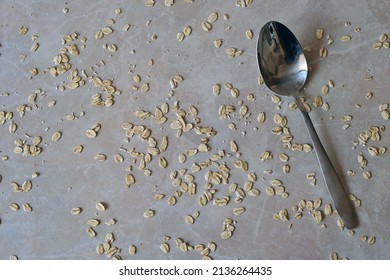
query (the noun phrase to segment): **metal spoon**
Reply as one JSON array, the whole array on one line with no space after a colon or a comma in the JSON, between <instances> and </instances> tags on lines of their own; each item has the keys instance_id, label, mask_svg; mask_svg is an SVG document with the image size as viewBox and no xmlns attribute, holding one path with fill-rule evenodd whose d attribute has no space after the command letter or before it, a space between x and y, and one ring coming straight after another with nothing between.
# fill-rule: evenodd
<instances>
[{"instance_id":1,"label":"metal spoon","mask_svg":"<svg viewBox=\"0 0 390 280\"><path fill-rule=\"evenodd\" d=\"M280 95L291 96L295 98L297 105L302 115L313 144L322 173L336 209L344 224L348 229L352 229L357 226L357 222L353 212L352 207L347 197L344 189L326 152L315 130L308 113L299 97L299 94L306 81L308 74L308 66L302 48L293 33L284 25L275 21L270 21L264 25L260 32L257 47L257 55L260 71L266 85L274 92Z\"/></svg>"}]
</instances>

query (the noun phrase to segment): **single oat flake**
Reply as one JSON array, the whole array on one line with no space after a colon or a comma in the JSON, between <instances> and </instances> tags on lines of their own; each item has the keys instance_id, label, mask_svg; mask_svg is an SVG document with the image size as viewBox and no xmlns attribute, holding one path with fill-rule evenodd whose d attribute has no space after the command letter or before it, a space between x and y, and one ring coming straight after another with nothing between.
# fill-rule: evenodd
<instances>
[{"instance_id":1,"label":"single oat flake","mask_svg":"<svg viewBox=\"0 0 390 280\"><path fill-rule=\"evenodd\" d=\"M105 211L106 209L106 205L102 202L98 202L95 206L97 210L101 211Z\"/></svg>"},{"instance_id":2,"label":"single oat flake","mask_svg":"<svg viewBox=\"0 0 390 280\"><path fill-rule=\"evenodd\" d=\"M155 211L150 209L148 210L145 212L144 212L143 216L146 218L150 218L154 216L155 215Z\"/></svg>"},{"instance_id":3,"label":"single oat flake","mask_svg":"<svg viewBox=\"0 0 390 280\"><path fill-rule=\"evenodd\" d=\"M316 32L316 38L319 40L323 38L324 30L325 29L317 29Z\"/></svg>"},{"instance_id":4,"label":"single oat flake","mask_svg":"<svg viewBox=\"0 0 390 280\"><path fill-rule=\"evenodd\" d=\"M55 142L59 140L61 138L62 134L62 133L58 131L56 132L52 135L52 141Z\"/></svg>"},{"instance_id":5,"label":"single oat flake","mask_svg":"<svg viewBox=\"0 0 390 280\"><path fill-rule=\"evenodd\" d=\"M211 23L207 21L203 21L201 24L203 30L205 31L209 31L213 28L212 27Z\"/></svg>"},{"instance_id":6,"label":"single oat flake","mask_svg":"<svg viewBox=\"0 0 390 280\"><path fill-rule=\"evenodd\" d=\"M319 51L319 54L320 58L326 58L328 54L328 50L326 48L322 47Z\"/></svg>"}]
</instances>

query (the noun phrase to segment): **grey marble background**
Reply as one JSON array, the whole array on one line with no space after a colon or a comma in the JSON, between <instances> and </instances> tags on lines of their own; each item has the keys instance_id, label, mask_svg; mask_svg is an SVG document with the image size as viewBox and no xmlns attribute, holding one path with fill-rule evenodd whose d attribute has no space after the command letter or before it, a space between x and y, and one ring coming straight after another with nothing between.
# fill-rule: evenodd
<instances>
[{"instance_id":1,"label":"grey marble background","mask_svg":"<svg viewBox=\"0 0 390 280\"><path fill-rule=\"evenodd\" d=\"M214 259L329 259L329 253L336 252L340 258L359 259L390 259L389 153L390 141L388 123L382 116L378 106L389 102L389 48L372 49L382 33L390 33L390 2L385 0L331 1L261 1L255 0L248 7L238 7L235 0L193 1L178 0L169 8L160 0L152 7L145 7L145 1L0 1L0 111L13 112L13 117L0 126L0 259L8 259L11 255L21 259L110 259L96 253L95 247L104 243L106 234L112 233L115 239L111 244L121 250L114 254L124 259L202 259L200 252L195 250L184 252L176 247L175 238L181 238L189 247L214 242L218 247L208 255ZM292 207L301 201L322 198L321 212L325 204L331 202L313 152L298 152L282 146L281 135L272 134L274 114L286 116L294 143L310 143L299 112L289 109L292 100L283 98L279 104L272 102L273 93L258 82L259 74L256 55L257 36L261 26L270 20L278 20L289 26L304 46L310 46L312 50L307 56L311 69L305 92L312 109L310 116L348 192L354 194L362 203L356 210L360 225L353 233L339 229L337 213L327 216L318 224L306 208L301 219L295 219ZM193 174L197 189L196 195L182 194L173 207L166 202L179 188L173 186L169 174L185 168L190 175L192 163L203 161L222 150L227 154L218 162L230 168L229 184L213 184L214 198L231 197L227 206L215 206L211 200L204 208L198 204L198 199L205 189L207 170L218 171L213 165ZM140 160L130 156L124 149L147 152L148 143L135 136L128 141L121 125L126 122L147 126L159 145L164 135L169 139L168 150L154 158L147 168L153 172L147 177L138 168ZM74 42L81 53L77 56L69 55L72 70L77 68L86 85L62 91L56 88L66 84L69 71L54 78L45 70L54 66L53 59L64 46L61 41L64 36L75 32L79 35ZM193 129L177 137L170 125L177 118L173 108L176 101L188 114L190 105L197 107L200 123L194 126L213 127L216 134L210 137L197 134ZM121 94L114 94L114 104L110 107L100 108L91 104L92 95L103 92L82 76L81 71L94 76L89 67L95 64L96 75L104 79L110 79ZM258 175L253 187L262 191L258 197L246 196L241 203L235 204L235 194L228 191L230 184L237 183L242 189L251 171ZM21 139L30 144L34 136L42 136L42 152L34 157L14 153L14 140ZM166 123L157 126L153 117L141 120L133 114L140 109L152 112L165 101L170 107ZM366 146L353 143L371 126L384 126L380 141L369 140ZM183 164L178 161L178 155L199 146L202 138L209 138L210 151L190 157ZM266 190L272 179L282 179L288 198L267 195ZM233 218L235 229L232 236L225 240L220 237L225 218ZM221 104L234 105L237 109L230 119L219 119L218 110ZM203 31L201 24L213 11L219 15L209 32ZM27 192L13 192L11 182L20 184L30 179L33 187ZM372 173L372 179L364 180L358 159L360 153L368 160L364 169ZM87 221L94 218L102 222L95 227L96 237L92 238L86 233ZM284 175L278 155L285 152L289 157L290 173ZM85 131L96 123L101 123L101 129L94 140L85 136ZM386 147L387 151L379 157L372 157L367 150L367 146ZM94 38L96 32L106 26L111 26L114 32L100 40ZM317 95L331 106L327 112L312 105ZM186 26L191 26L193 32L180 43L175 37ZM184 79L170 95L170 80L179 73ZM276 221L273 215L283 209L288 209L289 221ZM241 92L235 99L222 86L229 82ZM244 51L241 56L229 58L225 50L231 47ZM134 174L136 182L131 188L125 188L125 174ZM200 215L192 225L185 222L185 215L199 211ZM321 87L332 79L335 85L327 95L321 94ZM249 169L245 172L234 167L235 160L247 161ZM241 118L238 111L240 104L248 106L249 117ZM306 178L307 172L316 172L317 183L313 187ZM32 107L22 118L17 109L22 103ZM132 88L149 82L150 89L146 94ZM258 157L265 151L270 151L274 158L262 162ZM317 53L322 46L329 50L328 58L320 59ZM229 151L231 140L237 141L240 155ZM94 207L99 200L107 204L107 211L100 212ZM167 158L168 166L165 170L157 165L160 156ZM211 87L218 82L222 87L220 95L214 96ZM245 206L246 211L237 217L233 213L233 207ZM170 245L170 252L166 255L159 247L164 241ZM155 210L155 216L146 220L142 214L149 209ZM266 121L260 125L256 119L260 112L266 112ZM105 44L116 44L118 51L111 52L101 46ZM318 28L324 28L324 38L317 41L315 34ZM83 145L84 151L76 156L72 151L75 145ZM55 131L63 132L61 139L54 143L51 138ZM99 152L108 156L103 163L93 159ZM28 97L38 89L37 99L29 105ZM124 162L116 163L113 158L116 153L124 156ZM130 255L127 250L132 243L137 249L136 255ZM154 199L156 192L167 195L160 202ZM214 39L223 39L221 48L214 48ZM23 203L29 203L33 212L23 212ZM8 207L12 203L17 203L21 209L15 212ZM73 207L83 208L79 215L70 214ZM249 29L253 31L253 39L247 39L244 32ZM340 120L345 114L354 117L348 123ZM29 29L25 35L18 35L21 25ZM341 42L342 35L351 35L351 42ZM375 243L370 246L364 238L376 237ZM13 122L18 126L14 134L8 131ZM39 74L32 77L30 68L38 68ZM141 75L141 83L132 81L135 74ZM35 42L40 47L33 54L30 49ZM327 35L334 39L334 44L327 45ZM66 116L73 113L78 118L69 121ZM104 224L111 219L117 220L113 226ZM128 31L121 30L126 23L132 25ZM370 100L365 99L368 92L374 93ZM48 102L54 100L57 104L48 108ZM229 128L230 123L237 125L235 131ZM193 123L192 115L187 115L186 120ZM148 59L153 59L154 66L148 65ZM108 24L107 19L113 19L115 24ZM252 93L256 100L247 100ZM30 178L35 171L40 176Z\"/></svg>"}]
</instances>

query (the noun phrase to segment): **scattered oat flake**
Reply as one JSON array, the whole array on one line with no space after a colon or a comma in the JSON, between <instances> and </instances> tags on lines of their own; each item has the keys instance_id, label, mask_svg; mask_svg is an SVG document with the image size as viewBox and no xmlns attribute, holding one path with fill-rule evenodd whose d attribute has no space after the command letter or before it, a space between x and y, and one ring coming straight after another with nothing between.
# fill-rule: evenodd
<instances>
[{"instance_id":1,"label":"scattered oat flake","mask_svg":"<svg viewBox=\"0 0 390 280\"><path fill-rule=\"evenodd\" d=\"M214 45L216 48L220 48L221 47L223 42L222 39L215 39L214 41Z\"/></svg>"},{"instance_id":2,"label":"scattered oat flake","mask_svg":"<svg viewBox=\"0 0 390 280\"><path fill-rule=\"evenodd\" d=\"M251 40L253 37L253 31L249 29L247 30L246 30L245 34L247 38L247 39Z\"/></svg>"},{"instance_id":3,"label":"scattered oat flake","mask_svg":"<svg viewBox=\"0 0 390 280\"><path fill-rule=\"evenodd\" d=\"M372 177L372 173L370 171L366 170L364 170L363 173L363 178L368 180L369 179Z\"/></svg>"},{"instance_id":4,"label":"scattered oat flake","mask_svg":"<svg viewBox=\"0 0 390 280\"><path fill-rule=\"evenodd\" d=\"M117 50L117 46L114 44L109 44L107 47L107 49L111 52L116 52Z\"/></svg>"},{"instance_id":5,"label":"scattered oat flake","mask_svg":"<svg viewBox=\"0 0 390 280\"><path fill-rule=\"evenodd\" d=\"M324 58L327 57L328 53L328 50L326 48L322 47L319 51L319 54L320 58Z\"/></svg>"},{"instance_id":6,"label":"scattered oat flake","mask_svg":"<svg viewBox=\"0 0 390 280\"><path fill-rule=\"evenodd\" d=\"M100 161L105 161L107 158L108 157L104 154L101 153L97 154L94 158L95 160Z\"/></svg>"},{"instance_id":7,"label":"scattered oat flake","mask_svg":"<svg viewBox=\"0 0 390 280\"><path fill-rule=\"evenodd\" d=\"M167 254L168 252L169 254L170 248L169 244L164 242L164 244L163 242L160 246L160 248L163 252L163 253Z\"/></svg>"},{"instance_id":8,"label":"scattered oat flake","mask_svg":"<svg viewBox=\"0 0 390 280\"><path fill-rule=\"evenodd\" d=\"M148 92L150 88L149 83L146 83L142 85L141 88L141 92L146 93Z\"/></svg>"},{"instance_id":9,"label":"scattered oat flake","mask_svg":"<svg viewBox=\"0 0 390 280\"><path fill-rule=\"evenodd\" d=\"M194 217L190 215L186 215L185 218L186 223L189 224L193 224L195 222L195 218Z\"/></svg>"},{"instance_id":10,"label":"scattered oat flake","mask_svg":"<svg viewBox=\"0 0 390 280\"><path fill-rule=\"evenodd\" d=\"M341 120L344 122L351 121L352 120L352 116L350 115L345 115L341 117Z\"/></svg>"},{"instance_id":11,"label":"scattered oat flake","mask_svg":"<svg viewBox=\"0 0 390 280\"><path fill-rule=\"evenodd\" d=\"M18 260L18 257L15 255L10 255L9 258L9 260Z\"/></svg>"},{"instance_id":12,"label":"scattered oat flake","mask_svg":"<svg viewBox=\"0 0 390 280\"><path fill-rule=\"evenodd\" d=\"M376 241L376 237L374 236L372 236L367 239L367 243L370 245L373 245Z\"/></svg>"},{"instance_id":13,"label":"scattered oat flake","mask_svg":"<svg viewBox=\"0 0 390 280\"><path fill-rule=\"evenodd\" d=\"M341 41L346 42L347 42L351 41L352 37L348 35L344 35L341 37Z\"/></svg>"},{"instance_id":14,"label":"scattered oat flake","mask_svg":"<svg viewBox=\"0 0 390 280\"><path fill-rule=\"evenodd\" d=\"M282 220L283 222L287 222L289 220L288 211L286 209L282 209L284 210L279 211L278 215L281 221Z\"/></svg>"},{"instance_id":15,"label":"scattered oat flake","mask_svg":"<svg viewBox=\"0 0 390 280\"><path fill-rule=\"evenodd\" d=\"M129 246L129 250L128 250L130 255L132 255L136 254L137 249L135 245L131 245Z\"/></svg>"},{"instance_id":16,"label":"scattered oat flake","mask_svg":"<svg viewBox=\"0 0 390 280\"><path fill-rule=\"evenodd\" d=\"M19 29L19 33L20 35L24 35L28 32L28 28L24 26L21 26Z\"/></svg>"},{"instance_id":17,"label":"scattered oat flake","mask_svg":"<svg viewBox=\"0 0 390 280\"><path fill-rule=\"evenodd\" d=\"M95 227L99 225L100 223L100 221L96 219L89 219L87 222L87 224L93 227Z\"/></svg>"},{"instance_id":18,"label":"scattered oat flake","mask_svg":"<svg viewBox=\"0 0 390 280\"><path fill-rule=\"evenodd\" d=\"M332 260L339 260L339 258L337 252L332 252L331 254L330 252L329 259Z\"/></svg>"},{"instance_id":19,"label":"scattered oat flake","mask_svg":"<svg viewBox=\"0 0 390 280\"><path fill-rule=\"evenodd\" d=\"M29 203L24 203L23 206L23 210L26 212L32 212L33 209L32 208Z\"/></svg>"},{"instance_id":20,"label":"scattered oat flake","mask_svg":"<svg viewBox=\"0 0 390 280\"><path fill-rule=\"evenodd\" d=\"M129 24L125 24L122 28L123 31L128 31L130 29L131 25Z\"/></svg>"},{"instance_id":21,"label":"scattered oat flake","mask_svg":"<svg viewBox=\"0 0 390 280\"><path fill-rule=\"evenodd\" d=\"M93 238L94 236L95 238L97 234L96 232L92 227L88 227L87 229L86 227L86 231L89 235L89 236Z\"/></svg>"},{"instance_id":22,"label":"scattered oat flake","mask_svg":"<svg viewBox=\"0 0 390 280\"><path fill-rule=\"evenodd\" d=\"M381 34L379 37L379 41L383 43L387 41L388 37L389 36L385 33Z\"/></svg>"},{"instance_id":23,"label":"scattered oat flake","mask_svg":"<svg viewBox=\"0 0 390 280\"><path fill-rule=\"evenodd\" d=\"M97 248L95 249L97 254L102 255L104 252L104 248L103 244L99 244L95 247Z\"/></svg>"},{"instance_id":24,"label":"scattered oat flake","mask_svg":"<svg viewBox=\"0 0 390 280\"><path fill-rule=\"evenodd\" d=\"M201 24L203 30L205 31L209 31L213 28L212 27L211 23L207 21L203 21Z\"/></svg>"},{"instance_id":25,"label":"scattered oat flake","mask_svg":"<svg viewBox=\"0 0 390 280\"><path fill-rule=\"evenodd\" d=\"M385 109L381 111L382 118L386 120L389 120L390 116L390 111L386 109Z\"/></svg>"},{"instance_id":26,"label":"scattered oat flake","mask_svg":"<svg viewBox=\"0 0 390 280\"><path fill-rule=\"evenodd\" d=\"M53 142L55 142L59 140L61 138L62 134L62 133L58 131L56 132L52 135L52 138L51 138Z\"/></svg>"},{"instance_id":27,"label":"scattered oat flake","mask_svg":"<svg viewBox=\"0 0 390 280\"><path fill-rule=\"evenodd\" d=\"M310 46L306 46L305 45L304 50L310 53L312 51L312 47Z\"/></svg>"},{"instance_id":28,"label":"scattered oat flake","mask_svg":"<svg viewBox=\"0 0 390 280\"><path fill-rule=\"evenodd\" d=\"M148 210L145 212L144 212L143 216L146 218L150 218L154 216L155 215L155 211L150 209Z\"/></svg>"},{"instance_id":29,"label":"scattered oat flake","mask_svg":"<svg viewBox=\"0 0 390 280\"><path fill-rule=\"evenodd\" d=\"M115 154L114 157L114 161L117 163L122 163L124 161L124 157L123 156L119 154Z\"/></svg>"},{"instance_id":30,"label":"scattered oat flake","mask_svg":"<svg viewBox=\"0 0 390 280\"><path fill-rule=\"evenodd\" d=\"M145 0L145 4L147 7L151 7L155 5L155 0Z\"/></svg>"},{"instance_id":31,"label":"scattered oat flake","mask_svg":"<svg viewBox=\"0 0 390 280\"><path fill-rule=\"evenodd\" d=\"M328 85L324 85L321 90L322 94L326 95L327 94L329 93L329 86Z\"/></svg>"},{"instance_id":32,"label":"scattered oat flake","mask_svg":"<svg viewBox=\"0 0 390 280\"><path fill-rule=\"evenodd\" d=\"M233 209L233 214L238 216L239 215L240 215L246 211L247 210L243 207L237 207Z\"/></svg>"},{"instance_id":33,"label":"scattered oat flake","mask_svg":"<svg viewBox=\"0 0 390 280\"><path fill-rule=\"evenodd\" d=\"M126 186L129 187L135 183L135 179L133 175L132 174L128 174L125 176Z\"/></svg>"},{"instance_id":34,"label":"scattered oat flake","mask_svg":"<svg viewBox=\"0 0 390 280\"><path fill-rule=\"evenodd\" d=\"M76 154L80 154L82 152L83 148L83 146L82 145L78 145L73 148L73 153Z\"/></svg>"},{"instance_id":35,"label":"scattered oat flake","mask_svg":"<svg viewBox=\"0 0 390 280\"><path fill-rule=\"evenodd\" d=\"M192 30L191 26L186 26L183 28L183 32L185 36L187 36L191 35L192 31Z\"/></svg>"},{"instance_id":36,"label":"scattered oat flake","mask_svg":"<svg viewBox=\"0 0 390 280\"><path fill-rule=\"evenodd\" d=\"M208 17L208 22L211 23L215 22L218 18L218 13L216 12L212 12Z\"/></svg>"},{"instance_id":37,"label":"scattered oat flake","mask_svg":"<svg viewBox=\"0 0 390 280\"><path fill-rule=\"evenodd\" d=\"M106 207L105 203L101 202L97 202L95 206L97 210L101 211L105 211L107 207Z\"/></svg>"},{"instance_id":38,"label":"scattered oat flake","mask_svg":"<svg viewBox=\"0 0 390 280\"><path fill-rule=\"evenodd\" d=\"M86 132L86 136L89 138L93 138L97 136L97 134L94 130L90 129L89 128Z\"/></svg>"},{"instance_id":39,"label":"scattered oat flake","mask_svg":"<svg viewBox=\"0 0 390 280\"><path fill-rule=\"evenodd\" d=\"M168 6L169 7L173 5L174 4L174 0L165 0L165 6Z\"/></svg>"},{"instance_id":40,"label":"scattered oat flake","mask_svg":"<svg viewBox=\"0 0 390 280\"><path fill-rule=\"evenodd\" d=\"M258 114L257 121L259 123L264 123L266 118L266 116L265 112L261 112Z\"/></svg>"},{"instance_id":41,"label":"scattered oat flake","mask_svg":"<svg viewBox=\"0 0 390 280\"><path fill-rule=\"evenodd\" d=\"M319 40L323 38L324 30L325 29L317 29L316 32L316 38Z\"/></svg>"},{"instance_id":42,"label":"scattered oat flake","mask_svg":"<svg viewBox=\"0 0 390 280\"><path fill-rule=\"evenodd\" d=\"M71 214L73 215L77 215L81 213L82 211L83 210L79 207L76 207L71 209Z\"/></svg>"},{"instance_id":43,"label":"scattered oat flake","mask_svg":"<svg viewBox=\"0 0 390 280\"><path fill-rule=\"evenodd\" d=\"M183 41L185 37L185 36L184 32L178 32L176 37L179 42Z\"/></svg>"},{"instance_id":44,"label":"scattered oat flake","mask_svg":"<svg viewBox=\"0 0 390 280\"><path fill-rule=\"evenodd\" d=\"M31 48L31 52L36 52L40 45L38 44L40 43L37 43L33 44Z\"/></svg>"},{"instance_id":45,"label":"scattered oat flake","mask_svg":"<svg viewBox=\"0 0 390 280\"><path fill-rule=\"evenodd\" d=\"M176 204L177 200L175 196L171 196L171 198L170 196L167 202L168 202L168 205L173 206Z\"/></svg>"},{"instance_id":46,"label":"scattered oat flake","mask_svg":"<svg viewBox=\"0 0 390 280\"><path fill-rule=\"evenodd\" d=\"M10 209L14 211L18 211L20 208L18 204L16 203L11 203L9 206Z\"/></svg>"},{"instance_id":47,"label":"scattered oat flake","mask_svg":"<svg viewBox=\"0 0 390 280\"><path fill-rule=\"evenodd\" d=\"M232 231L228 231L226 230L221 233L221 238L223 239L227 239L231 237L232 235Z\"/></svg>"}]
</instances>

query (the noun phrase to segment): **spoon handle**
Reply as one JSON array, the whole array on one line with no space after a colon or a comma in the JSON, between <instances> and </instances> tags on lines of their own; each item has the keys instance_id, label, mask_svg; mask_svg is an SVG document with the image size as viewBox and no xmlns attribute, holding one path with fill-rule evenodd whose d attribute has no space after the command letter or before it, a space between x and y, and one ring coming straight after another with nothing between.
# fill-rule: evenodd
<instances>
[{"instance_id":1,"label":"spoon handle","mask_svg":"<svg viewBox=\"0 0 390 280\"><path fill-rule=\"evenodd\" d=\"M343 221L345 226L349 229L353 229L357 226L357 222L350 202L347 197L346 193L324 148L316 132L312 122L307 112L300 108L301 112L314 147L316 154L324 179L329 191L333 201L335 207L339 215Z\"/></svg>"}]
</instances>

